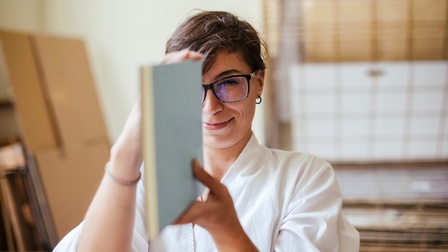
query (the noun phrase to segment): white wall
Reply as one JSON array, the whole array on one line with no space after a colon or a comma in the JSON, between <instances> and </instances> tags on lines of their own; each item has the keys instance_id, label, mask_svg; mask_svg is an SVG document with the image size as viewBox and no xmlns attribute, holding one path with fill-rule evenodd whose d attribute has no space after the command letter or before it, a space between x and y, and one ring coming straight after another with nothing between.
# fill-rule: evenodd
<instances>
[{"instance_id":1,"label":"white wall","mask_svg":"<svg viewBox=\"0 0 448 252\"><path fill-rule=\"evenodd\" d=\"M0 5L0 27L15 28L46 32L51 34L75 37L83 39L86 43L93 73L109 132L111 143L116 139L131 107L139 94L138 66L145 63L156 62L162 57L166 40L174 30L188 15L192 9L216 10L225 10L233 12L249 21L259 30L261 29L261 0L248 0L244 1L232 0L225 1L213 0L201 1L185 0L179 1L169 0L165 1L143 0L128 1L110 0L80 0L60 1L56 0L38 1L16 0L1 0ZM264 142L263 111L258 111L254 123L254 130L259 138L260 142Z\"/></svg>"},{"instance_id":2,"label":"white wall","mask_svg":"<svg viewBox=\"0 0 448 252\"><path fill-rule=\"evenodd\" d=\"M26 31L37 31L41 30L42 26L41 18L42 14L42 6L40 1L13 0L2 0L0 3L0 28L11 28L18 29Z\"/></svg>"}]
</instances>

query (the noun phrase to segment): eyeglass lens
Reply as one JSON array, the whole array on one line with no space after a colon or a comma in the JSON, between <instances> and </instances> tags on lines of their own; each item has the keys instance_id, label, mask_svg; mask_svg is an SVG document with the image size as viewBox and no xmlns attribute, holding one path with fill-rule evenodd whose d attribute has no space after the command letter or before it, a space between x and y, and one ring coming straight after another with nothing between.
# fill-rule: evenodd
<instances>
[{"instance_id":1,"label":"eyeglass lens","mask_svg":"<svg viewBox=\"0 0 448 252\"><path fill-rule=\"evenodd\" d=\"M233 77L230 77L219 81L213 84L213 92L221 101L226 102L234 102L242 100L246 98L248 94L248 81L246 77L242 76L237 76ZM204 87L202 87L203 97L205 100L205 92Z\"/></svg>"}]
</instances>

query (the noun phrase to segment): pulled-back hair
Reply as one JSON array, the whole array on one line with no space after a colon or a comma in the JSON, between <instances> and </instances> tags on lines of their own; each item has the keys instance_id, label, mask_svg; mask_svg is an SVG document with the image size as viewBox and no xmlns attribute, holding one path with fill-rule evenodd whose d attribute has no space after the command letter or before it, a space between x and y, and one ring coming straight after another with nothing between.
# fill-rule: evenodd
<instances>
[{"instance_id":1,"label":"pulled-back hair","mask_svg":"<svg viewBox=\"0 0 448 252\"><path fill-rule=\"evenodd\" d=\"M185 20L175 31L167 42L166 47L166 53L187 49L204 54L203 69L204 74L210 69L214 62L218 53L222 51L226 51L230 53L239 53L243 60L251 67L252 71L259 70L264 70L266 66L263 59L267 56L267 46L261 38L258 33L247 21L239 19L238 17L230 13L221 11L203 11Z\"/></svg>"}]
</instances>

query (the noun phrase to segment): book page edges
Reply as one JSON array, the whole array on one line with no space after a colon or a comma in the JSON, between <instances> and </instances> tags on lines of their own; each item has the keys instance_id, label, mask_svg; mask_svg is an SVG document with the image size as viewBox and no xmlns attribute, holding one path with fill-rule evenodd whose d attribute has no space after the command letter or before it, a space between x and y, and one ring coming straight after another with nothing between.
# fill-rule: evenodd
<instances>
[{"instance_id":1,"label":"book page edges","mask_svg":"<svg viewBox=\"0 0 448 252\"><path fill-rule=\"evenodd\" d=\"M146 209L147 217L146 219L147 237L151 239L159 234L159 221L157 187L157 183L155 147L154 117L153 92L153 75L151 66L146 66L141 68L142 92L141 96L146 96L141 98L142 106L142 117L143 123L142 127L143 135L143 146L144 155L143 153L145 172Z\"/></svg>"}]
</instances>

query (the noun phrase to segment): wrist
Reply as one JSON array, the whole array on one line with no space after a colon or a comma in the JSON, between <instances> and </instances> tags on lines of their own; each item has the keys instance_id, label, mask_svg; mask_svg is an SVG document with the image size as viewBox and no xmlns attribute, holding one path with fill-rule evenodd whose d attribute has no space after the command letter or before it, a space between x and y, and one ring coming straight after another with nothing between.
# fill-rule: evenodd
<instances>
[{"instance_id":1,"label":"wrist","mask_svg":"<svg viewBox=\"0 0 448 252\"><path fill-rule=\"evenodd\" d=\"M130 180L123 179L120 177L115 176L110 170L110 166L109 163L107 163L105 168L105 172L108 177L113 181L118 184L124 186L133 186L137 184L140 181L141 177L141 173L140 171L137 178Z\"/></svg>"},{"instance_id":2,"label":"wrist","mask_svg":"<svg viewBox=\"0 0 448 252\"><path fill-rule=\"evenodd\" d=\"M247 235L240 224L238 222L238 227L229 229L228 232L222 230L218 232L214 232L214 234L211 234L212 237L219 252L220 251L242 251L246 252L251 251L259 251Z\"/></svg>"},{"instance_id":3,"label":"wrist","mask_svg":"<svg viewBox=\"0 0 448 252\"><path fill-rule=\"evenodd\" d=\"M132 146L130 145L124 145L119 143L115 143L112 147L110 151L110 162L114 164L126 166L128 170L129 169L139 169L140 165L141 165L142 161L141 149L139 145Z\"/></svg>"},{"instance_id":4,"label":"wrist","mask_svg":"<svg viewBox=\"0 0 448 252\"><path fill-rule=\"evenodd\" d=\"M133 151L127 148L122 148L118 145L114 145L111 150L110 155L110 159L108 165L108 169L110 173L117 177L122 179L131 181L140 175L140 168L142 161L141 156L139 151Z\"/></svg>"}]
</instances>

